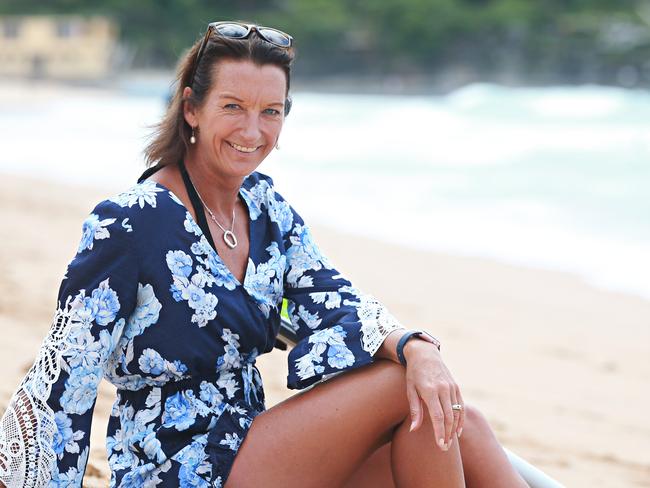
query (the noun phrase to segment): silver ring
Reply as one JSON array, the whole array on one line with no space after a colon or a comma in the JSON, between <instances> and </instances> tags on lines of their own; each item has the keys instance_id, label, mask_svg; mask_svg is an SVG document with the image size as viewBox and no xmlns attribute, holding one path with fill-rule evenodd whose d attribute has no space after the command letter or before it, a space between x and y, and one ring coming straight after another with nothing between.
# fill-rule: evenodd
<instances>
[{"instance_id":1,"label":"silver ring","mask_svg":"<svg viewBox=\"0 0 650 488\"><path fill-rule=\"evenodd\" d=\"M461 404L452 404L451 408L454 410L461 411L463 408Z\"/></svg>"}]
</instances>

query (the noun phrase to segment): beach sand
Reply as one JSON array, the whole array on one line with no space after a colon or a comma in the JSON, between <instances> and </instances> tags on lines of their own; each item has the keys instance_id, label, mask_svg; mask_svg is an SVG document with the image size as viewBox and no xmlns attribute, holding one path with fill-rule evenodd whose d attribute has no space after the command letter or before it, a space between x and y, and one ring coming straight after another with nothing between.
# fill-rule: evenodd
<instances>
[{"instance_id":1,"label":"beach sand","mask_svg":"<svg viewBox=\"0 0 650 488\"><path fill-rule=\"evenodd\" d=\"M317 227L313 228L317 241L336 266L363 290L378 297L408 327L424 327L443 341L443 357L460 385L466 402L477 406L489 420L502 444L570 487L650 487L650 301L593 288L572 274L514 267L483 259L443 255L407 249ZM111 194L112 189L81 188L2 174L0 186L0 324L2 335L0 350L6 369L0 388L0 412L4 409L17 385L30 366L49 327L61 277L79 242L82 221L96 202ZM104 444L105 428L114 393L112 385L103 382L98 398L91 439L91 454L84 486L107 486L108 472ZM286 389L286 353L277 350L257 360L264 379L269 407L294 393Z\"/></svg>"}]
</instances>

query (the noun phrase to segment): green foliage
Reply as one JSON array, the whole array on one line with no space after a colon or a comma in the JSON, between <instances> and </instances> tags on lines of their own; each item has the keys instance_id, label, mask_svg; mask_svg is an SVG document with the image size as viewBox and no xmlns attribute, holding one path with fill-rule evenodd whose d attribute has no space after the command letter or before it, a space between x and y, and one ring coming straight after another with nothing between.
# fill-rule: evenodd
<instances>
[{"instance_id":1,"label":"green foliage","mask_svg":"<svg viewBox=\"0 0 650 488\"><path fill-rule=\"evenodd\" d=\"M184 50L203 33L208 21L220 19L241 19L274 26L293 34L299 56L297 73L307 76L354 73L389 74L436 74L447 68L463 66L485 79L501 72L511 72L542 82L556 78L578 81L588 73L602 81L613 77L621 67L633 65L641 74L646 59L650 59L650 3L646 0L275 0L268 1L252 0L71 0L2 0L0 14L56 13L101 14L112 16L119 25L122 41L134 51L134 65L141 67L172 67Z\"/></svg>"}]
</instances>

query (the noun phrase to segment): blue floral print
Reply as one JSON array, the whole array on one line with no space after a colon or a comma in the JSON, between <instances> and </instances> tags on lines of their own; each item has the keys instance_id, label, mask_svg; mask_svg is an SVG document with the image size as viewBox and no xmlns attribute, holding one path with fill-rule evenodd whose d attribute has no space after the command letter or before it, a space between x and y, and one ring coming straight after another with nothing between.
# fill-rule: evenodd
<instances>
[{"instance_id":1,"label":"blue floral print","mask_svg":"<svg viewBox=\"0 0 650 488\"><path fill-rule=\"evenodd\" d=\"M83 295L86 293L82 289L79 294L75 299L76 305L76 316L81 320L88 324L95 322L99 325L104 326L113 321L120 306L117 293L108 286L108 278L92 291L90 298Z\"/></svg>"},{"instance_id":2,"label":"blue floral print","mask_svg":"<svg viewBox=\"0 0 650 488\"><path fill-rule=\"evenodd\" d=\"M300 340L289 354L288 387L304 388L334 374L369 364L385 336L400 325L377 302L357 290L322 255L303 220L275 190L271 178L255 172L245 179L239 193L246 205L251 222L249 258L243 281L237 281L180 200L163 186L148 180L98 204L83 224L81 241L59 290L60 313L68 320L58 337L60 371L53 381L44 413L55 427L52 445L51 486L80 486L88 457L90 424L99 382L104 376L117 387L117 397L110 416L106 442L111 475L110 487L172 486L193 487L223 487L236 455L256 415L265 410L262 379L254 363L258 355L271 352L278 331L282 298L287 298L290 320Z\"/></svg>"},{"instance_id":3,"label":"blue floral print","mask_svg":"<svg viewBox=\"0 0 650 488\"><path fill-rule=\"evenodd\" d=\"M136 185L125 191L110 199L110 201L117 203L121 207L132 207L136 204L140 209L144 209L146 205L156 208L157 202L157 193L164 192L164 189L152 181L145 181L140 184Z\"/></svg>"},{"instance_id":4,"label":"blue floral print","mask_svg":"<svg viewBox=\"0 0 650 488\"><path fill-rule=\"evenodd\" d=\"M125 336L131 339L143 333L145 329L158 321L159 314L162 307L160 302L156 297L152 286L148 284L144 285L138 282L137 300L136 307L130 316L125 329Z\"/></svg>"},{"instance_id":5,"label":"blue floral print","mask_svg":"<svg viewBox=\"0 0 650 488\"><path fill-rule=\"evenodd\" d=\"M53 448L59 459L63 457L65 451L71 453L79 453L79 444L76 442L84 437L84 432L80 431L73 432L72 427L72 420L64 412L60 411L55 414L54 418L56 423L57 431L53 440Z\"/></svg>"},{"instance_id":6,"label":"blue floral print","mask_svg":"<svg viewBox=\"0 0 650 488\"><path fill-rule=\"evenodd\" d=\"M215 385L206 381L202 381L200 385L200 399L205 403L211 408L215 408L219 407L222 403L224 399L223 395Z\"/></svg>"},{"instance_id":7,"label":"blue floral print","mask_svg":"<svg viewBox=\"0 0 650 488\"><path fill-rule=\"evenodd\" d=\"M354 356L352 352L344 345L334 345L329 347L328 352L328 364L334 368L339 369L343 369L350 366L354 365Z\"/></svg>"},{"instance_id":8,"label":"blue floral print","mask_svg":"<svg viewBox=\"0 0 650 488\"><path fill-rule=\"evenodd\" d=\"M122 226L126 231L127 232L132 232L132 227L128 222L129 218L127 217L122 220Z\"/></svg>"},{"instance_id":9,"label":"blue floral print","mask_svg":"<svg viewBox=\"0 0 650 488\"><path fill-rule=\"evenodd\" d=\"M100 221L98 215L92 213L84 222L82 228L82 236L81 241L78 247L78 252L81 252L87 249L90 250L93 248L93 243L95 239L105 239L110 237L110 233L105 227L115 222L115 219L105 219Z\"/></svg>"},{"instance_id":10,"label":"blue floral print","mask_svg":"<svg viewBox=\"0 0 650 488\"><path fill-rule=\"evenodd\" d=\"M170 290L175 301L187 301L189 306L194 312L191 318L191 322L196 324L200 327L205 327L209 321L215 318L218 299L213 293L206 292L204 288L214 284L228 288L234 289L235 285L221 279L217 279L202 266L197 266L196 272L192 276L193 266L193 261L191 257L181 250L167 252L166 263L171 272L173 281ZM201 254L210 254L203 242L207 240L203 237L200 244L194 243L191 247L193 254L200 256L196 259L203 264L211 261L201 258ZM192 233L196 230L191 225Z\"/></svg>"},{"instance_id":11,"label":"blue floral print","mask_svg":"<svg viewBox=\"0 0 650 488\"><path fill-rule=\"evenodd\" d=\"M186 392L178 392L165 401L165 406L162 418L163 426L169 427L173 427L179 431L188 429L195 421L197 413L195 406L195 399L191 390Z\"/></svg>"},{"instance_id":12,"label":"blue floral print","mask_svg":"<svg viewBox=\"0 0 650 488\"><path fill-rule=\"evenodd\" d=\"M81 487L86 464L89 452L89 448L87 446L82 453L77 456L77 464L68 468L64 473L57 471L53 471L51 480L49 486L51 488L76 488Z\"/></svg>"},{"instance_id":13,"label":"blue floral print","mask_svg":"<svg viewBox=\"0 0 650 488\"><path fill-rule=\"evenodd\" d=\"M166 261L169 268L173 275L185 278L189 278L190 274L191 274L193 265L191 257L182 251L169 251L166 257Z\"/></svg>"},{"instance_id":14,"label":"blue floral print","mask_svg":"<svg viewBox=\"0 0 650 488\"><path fill-rule=\"evenodd\" d=\"M153 349L147 347L143 352L138 361L141 370L145 373L151 374L157 376L161 374L164 370L165 365L165 361L159 353Z\"/></svg>"},{"instance_id":15,"label":"blue floral print","mask_svg":"<svg viewBox=\"0 0 650 488\"><path fill-rule=\"evenodd\" d=\"M225 438L220 441L220 444L226 446L233 451L237 451L242 441L242 440L237 433L226 433Z\"/></svg>"},{"instance_id":16,"label":"blue floral print","mask_svg":"<svg viewBox=\"0 0 650 488\"><path fill-rule=\"evenodd\" d=\"M89 370L81 367L77 367L72 370L65 384L65 389L60 401L64 411L71 414L84 414L93 406L96 398L97 387L101 379L101 370Z\"/></svg>"},{"instance_id":17,"label":"blue floral print","mask_svg":"<svg viewBox=\"0 0 650 488\"><path fill-rule=\"evenodd\" d=\"M181 464L178 480L180 487L210 487L204 476L209 475L211 468L206 450L207 436L201 436L188 446L179 452L175 459Z\"/></svg>"}]
</instances>

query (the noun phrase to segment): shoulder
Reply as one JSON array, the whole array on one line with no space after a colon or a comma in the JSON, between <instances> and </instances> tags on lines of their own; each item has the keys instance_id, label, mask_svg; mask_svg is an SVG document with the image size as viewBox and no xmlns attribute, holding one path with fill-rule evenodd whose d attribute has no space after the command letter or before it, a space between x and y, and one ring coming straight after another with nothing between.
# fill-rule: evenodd
<instances>
[{"instance_id":1,"label":"shoulder","mask_svg":"<svg viewBox=\"0 0 650 488\"><path fill-rule=\"evenodd\" d=\"M83 229L84 235L88 234L88 237L95 235L103 229L119 231L118 234L130 234L138 223L153 223L161 212L155 212L155 209L162 209L169 205L183 205L179 202L174 203L175 196L163 187L152 181L143 181L109 197L97 203L83 223Z\"/></svg>"},{"instance_id":2,"label":"shoulder","mask_svg":"<svg viewBox=\"0 0 650 488\"><path fill-rule=\"evenodd\" d=\"M165 195L171 195L171 193L162 186L151 180L146 180L132 186L125 190L120 192L106 200L120 207L130 214L134 211L143 210L147 208L157 208L160 196Z\"/></svg>"},{"instance_id":3,"label":"shoulder","mask_svg":"<svg viewBox=\"0 0 650 488\"><path fill-rule=\"evenodd\" d=\"M152 180L145 180L130 187L118 193L99 203L96 209L119 214L124 218L128 218L132 221L147 222L153 223L157 220L165 218L176 208L184 208L183 203L170 191L164 186Z\"/></svg>"}]
</instances>

